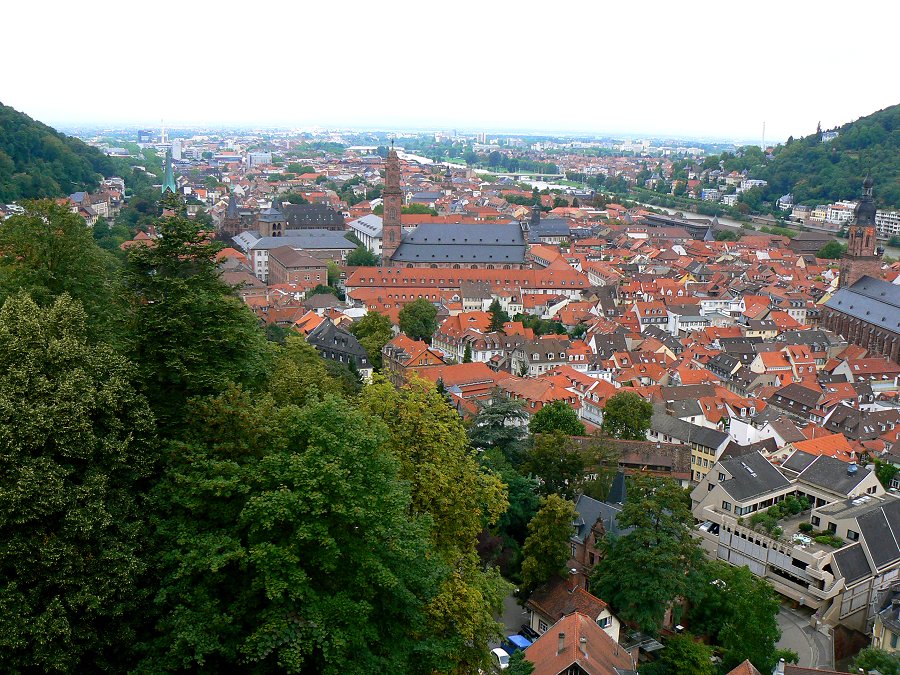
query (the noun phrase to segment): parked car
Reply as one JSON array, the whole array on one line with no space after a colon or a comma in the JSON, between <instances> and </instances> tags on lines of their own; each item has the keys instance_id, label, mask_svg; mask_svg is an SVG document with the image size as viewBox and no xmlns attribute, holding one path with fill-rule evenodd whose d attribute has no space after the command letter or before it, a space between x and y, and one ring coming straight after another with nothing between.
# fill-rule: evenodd
<instances>
[{"instance_id":1,"label":"parked car","mask_svg":"<svg viewBox=\"0 0 900 675\"><path fill-rule=\"evenodd\" d=\"M509 667L509 654L503 648L496 648L491 651L491 663L494 670L499 672Z\"/></svg>"},{"instance_id":2,"label":"parked car","mask_svg":"<svg viewBox=\"0 0 900 675\"><path fill-rule=\"evenodd\" d=\"M536 631L527 623L523 623L520 629L519 634L527 638L533 642L539 638L540 634Z\"/></svg>"},{"instance_id":3,"label":"parked car","mask_svg":"<svg viewBox=\"0 0 900 675\"><path fill-rule=\"evenodd\" d=\"M516 651L523 651L529 647L532 643L532 641L525 637L519 634L513 634L515 635L510 635L501 643L501 647L507 651L511 655Z\"/></svg>"}]
</instances>

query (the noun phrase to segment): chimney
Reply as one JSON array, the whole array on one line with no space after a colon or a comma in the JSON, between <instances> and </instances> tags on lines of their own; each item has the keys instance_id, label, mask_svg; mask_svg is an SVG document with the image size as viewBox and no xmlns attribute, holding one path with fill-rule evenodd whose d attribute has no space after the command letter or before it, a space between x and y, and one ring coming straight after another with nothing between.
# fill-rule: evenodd
<instances>
[{"instance_id":1,"label":"chimney","mask_svg":"<svg viewBox=\"0 0 900 675\"><path fill-rule=\"evenodd\" d=\"M569 574L567 578L567 589L570 594L579 586L577 574L577 570L574 568L569 569Z\"/></svg>"},{"instance_id":2,"label":"chimney","mask_svg":"<svg viewBox=\"0 0 900 675\"><path fill-rule=\"evenodd\" d=\"M579 648L582 654L585 658L588 656L586 649L587 640L586 637L581 637L579 640Z\"/></svg>"},{"instance_id":3,"label":"chimney","mask_svg":"<svg viewBox=\"0 0 900 675\"><path fill-rule=\"evenodd\" d=\"M783 675L785 671L785 659L781 658L777 664L773 675Z\"/></svg>"},{"instance_id":4,"label":"chimney","mask_svg":"<svg viewBox=\"0 0 900 675\"><path fill-rule=\"evenodd\" d=\"M558 647L557 654L561 654L565 648L565 633L561 631L558 635Z\"/></svg>"}]
</instances>

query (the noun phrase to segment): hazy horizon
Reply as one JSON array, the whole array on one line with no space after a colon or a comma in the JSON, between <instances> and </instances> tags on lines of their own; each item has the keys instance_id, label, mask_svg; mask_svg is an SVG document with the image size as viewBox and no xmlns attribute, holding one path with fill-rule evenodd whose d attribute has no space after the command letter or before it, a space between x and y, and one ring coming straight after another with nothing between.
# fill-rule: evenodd
<instances>
[{"instance_id":1,"label":"hazy horizon","mask_svg":"<svg viewBox=\"0 0 900 675\"><path fill-rule=\"evenodd\" d=\"M282 6L269 0L256 2L253 13L217 6L159 0L150 5L90 1L58 7L50 16L38 2L7 7L8 26L42 25L41 41L54 49L34 49L34 31L9 29L0 48L6 63L24 62L0 75L0 101L52 126L186 127L232 128L484 131L488 133L648 137L720 142L760 142L765 121L767 144L812 133L819 121L826 130L900 102L900 89L880 64L896 63L891 30L900 14L895 6L848 13L846 5L826 2L814 6L763 1L748 11L732 5L686 11L675 3L647 2L638 7L589 5L563 0L550 11L500 7L465 0L440 10L404 1L385 6L348 2L337 12L327 5Z\"/></svg>"}]
</instances>

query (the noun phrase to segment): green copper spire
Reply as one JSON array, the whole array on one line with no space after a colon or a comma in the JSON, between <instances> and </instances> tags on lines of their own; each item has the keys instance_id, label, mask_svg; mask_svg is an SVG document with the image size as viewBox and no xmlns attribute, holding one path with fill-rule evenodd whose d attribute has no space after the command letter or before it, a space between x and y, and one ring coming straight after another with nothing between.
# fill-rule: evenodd
<instances>
[{"instance_id":1,"label":"green copper spire","mask_svg":"<svg viewBox=\"0 0 900 675\"><path fill-rule=\"evenodd\" d=\"M176 193L177 189L175 182L172 164L171 150L167 148L165 160L165 176L162 188L162 193L165 194L167 190L174 194Z\"/></svg>"}]
</instances>

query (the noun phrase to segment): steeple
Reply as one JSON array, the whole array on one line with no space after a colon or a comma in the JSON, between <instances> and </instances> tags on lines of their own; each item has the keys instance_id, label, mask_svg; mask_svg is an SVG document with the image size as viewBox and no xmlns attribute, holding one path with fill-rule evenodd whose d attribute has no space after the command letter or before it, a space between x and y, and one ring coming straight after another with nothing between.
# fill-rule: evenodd
<instances>
[{"instance_id":1,"label":"steeple","mask_svg":"<svg viewBox=\"0 0 900 675\"><path fill-rule=\"evenodd\" d=\"M392 140L385 166L385 178L382 196L384 208L382 222L382 262L384 266L390 266L392 257L401 243L402 235L401 221L402 195L400 184L400 166L399 159Z\"/></svg>"},{"instance_id":2,"label":"steeple","mask_svg":"<svg viewBox=\"0 0 900 675\"><path fill-rule=\"evenodd\" d=\"M540 225L541 213L540 201L539 198L535 200L535 203L532 207L530 218L530 223L532 227L537 227Z\"/></svg>"},{"instance_id":3,"label":"steeple","mask_svg":"<svg viewBox=\"0 0 900 675\"><path fill-rule=\"evenodd\" d=\"M867 175L863 183L862 196L860 201L855 210L855 222L849 229L849 238L846 251L840 260L839 286L843 288L852 285L863 276L869 276L878 277L881 265L881 253L876 247L875 214L876 210L873 197L873 180Z\"/></svg>"},{"instance_id":4,"label":"steeple","mask_svg":"<svg viewBox=\"0 0 900 675\"><path fill-rule=\"evenodd\" d=\"M873 196L873 181L868 173L863 183L862 194L861 199L855 210L855 216L856 224L860 226L875 226L875 221L876 209Z\"/></svg>"},{"instance_id":5,"label":"steeple","mask_svg":"<svg viewBox=\"0 0 900 675\"><path fill-rule=\"evenodd\" d=\"M162 189L162 193L165 194L167 190L174 194L178 191L175 183L172 163L171 149L167 149L165 159L165 174Z\"/></svg>"}]
</instances>

